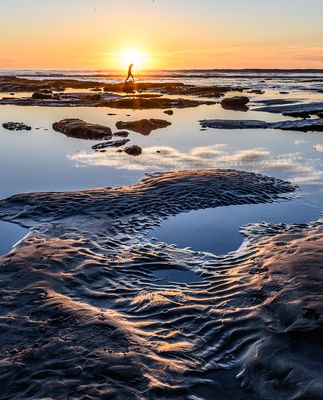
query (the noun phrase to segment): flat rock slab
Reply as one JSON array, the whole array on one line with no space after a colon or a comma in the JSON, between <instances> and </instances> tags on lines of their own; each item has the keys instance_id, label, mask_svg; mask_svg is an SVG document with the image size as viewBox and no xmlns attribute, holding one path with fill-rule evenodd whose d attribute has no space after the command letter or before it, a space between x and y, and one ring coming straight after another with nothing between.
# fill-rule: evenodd
<instances>
[{"instance_id":1,"label":"flat rock slab","mask_svg":"<svg viewBox=\"0 0 323 400\"><path fill-rule=\"evenodd\" d=\"M323 132L323 119L294 120L290 121L285 121L273 123L263 121L259 120L227 120L215 119L213 120L204 120L200 121L202 128L228 129L232 130L237 129L275 129L308 132L308 131Z\"/></svg>"},{"instance_id":2,"label":"flat rock slab","mask_svg":"<svg viewBox=\"0 0 323 400\"><path fill-rule=\"evenodd\" d=\"M215 101L205 100L196 100L185 98L168 98L152 95L141 97L132 96L130 97L121 96L116 94L106 93L99 95L78 94L56 94L47 98L37 98L29 97L17 98L5 97L0 100L0 105L31 106L54 107L106 107L118 109L157 109L180 108L186 108L197 107L201 105L212 105L217 103Z\"/></svg>"},{"instance_id":3,"label":"flat rock slab","mask_svg":"<svg viewBox=\"0 0 323 400\"><path fill-rule=\"evenodd\" d=\"M279 99L266 99L254 101L254 103L268 106L285 105L293 104L301 102L300 101L300 99L281 99L277 98ZM258 109L257 110L258 112Z\"/></svg>"},{"instance_id":4,"label":"flat rock slab","mask_svg":"<svg viewBox=\"0 0 323 400\"><path fill-rule=\"evenodd\" d=\"M23 97L17 98L5 97L0 100L1 105L30 106L55 107L101 107L106 106L109 101L118 99L123 97L119 95L107 93L101 94L77 93L65 93L45 94L37 92L30 97Z\"/></svg>"},{"instance_id":5,"label":"flat rock slab","mask_svg":"<svg viewBox=\"0 0 323 400\"><path fill-rule=\"evenodd\" d=\"M269 106L257 108L256 107L255 111L267 112L272 113L283 114L299 112L306 112L310 114L315 114L318 112L322 112L323 110L323 102L314 102L312 103L299 104L289 105L285 105Z\"/></svg>"},{"instance_id":6,"label":"flat rock slab","mask_svg":"<svg viewBox=\"0 0 323 400\"><path fill-rule=\"evenodd\" d=\"M125 129L133 131L140 133L144 135L148 135L154 130L162 128L166 128L167 126L171 125L171 122L165 120L159 119L141 119L143 120L125 122L123 121L118 121L115 126L119 129Z\"/></svg>"},{"instance_id":7,"label":"flat rock slab","mask_svg":"<svg viewBox=\"0 0 323 400\"><path fill-rule=\"evenodd\" d=\"M233 130L236 129L267 129L269 124L268 122L257 120L227 120L215 119L213 120L201 120L200 123L203 129L204 128L227 129Z\"/></svg>"},{"instance_id":8,"label":"flat rock slab","mask_svg":"<svg viewBox=\"0 0 323 400\"><path fill-rule=\"evenodd\" d=\"M53 129L58 132L65 134L67 136L80 139L89 139L94 140L107 139L111 139L112 135L112 132L110 128L102 125L88 123L82 120L78 119L65 119L60 121L53 124Z\"/></svg>"},{"instance_id":9,"label":"flat rock slab","mask_svg":"<svg viewBox=\"0 0 323 400\"><path fill-rule=\"evenodd\" d=\"M92 149L97 150L101 150L110 147L121 147L128 143L129 141L129 139L121 139L123 140L111 141L103 142L92 146Z\"/></svg>"},{"instance_id":10,"label":"flat rock slab","mask_svg":"<svg viewBox=\"0 0 323 400\"><path fill-rule=\"evenodd\" d=\"M181 108L186 108L197 107L201 105L212 105L217 103L213 101L195 100L184 98L180 98L150 97L149 98L143 97L131 97L127 98L124 98L106 101L104 105L111 108L126 109L158 109Z\"/></svg>"}]
</instances>

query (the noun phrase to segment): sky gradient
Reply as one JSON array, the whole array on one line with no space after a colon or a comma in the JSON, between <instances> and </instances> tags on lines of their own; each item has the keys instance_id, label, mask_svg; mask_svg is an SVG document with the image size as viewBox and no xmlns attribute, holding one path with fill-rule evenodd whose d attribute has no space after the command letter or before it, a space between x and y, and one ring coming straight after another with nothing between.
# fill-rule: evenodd
<instances>
[{"instance_id":1,"label":"sky gradient","mask_svg":"<svg viewBox=\"0 0 323 400\"><path fill-rule=\"evenodd\" d=\"M135 50L146 53L144 65L145 69L205 68L323 68L323 0L100 0L11 0L1 3L0 28L0 69L20 68L63 69L112 69L123 68L119 53Z\"/></svg>"}]
</instances>

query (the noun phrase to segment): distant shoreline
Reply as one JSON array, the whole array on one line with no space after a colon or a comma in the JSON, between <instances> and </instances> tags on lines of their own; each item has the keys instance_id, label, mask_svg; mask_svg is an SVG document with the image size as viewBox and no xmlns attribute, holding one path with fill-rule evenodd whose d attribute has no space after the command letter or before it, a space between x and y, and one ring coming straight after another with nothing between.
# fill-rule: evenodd
<instances>
[{"instance_id":1,"label":"distant shoreline","mask_svg":"<svg viewBox=\"0 0 323 400\"><path fill-rule=\"evenodd\" d=\"M171 70L147 70L135 73L138 78L202 78L206 79L211 78L255 78L264 77L273 78L278 77L282 79L291 75L297 75L297 78L308 78L311 76L322 79L323 75L323 69L175 69ZM107 70L97 69L99 70L88 69L82 70L74 69L0 69L0 77L16 76L33 77L54 77L58 78L63 77L71 77L75 78L79 77L96 78L124 78L124 72L119 70Z\"/></svg>"}]
</instances>

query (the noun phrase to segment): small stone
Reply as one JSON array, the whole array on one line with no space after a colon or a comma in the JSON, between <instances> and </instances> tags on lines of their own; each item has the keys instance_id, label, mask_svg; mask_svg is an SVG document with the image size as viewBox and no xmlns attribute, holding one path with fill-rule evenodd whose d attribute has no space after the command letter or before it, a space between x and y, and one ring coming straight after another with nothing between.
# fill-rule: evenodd
<instances>
[{"instance_id":1,"label":"small stone","mask_svg":"<svg viewBox=\"0 0 323 400\"><path fill-rule=\"evenodd\" d=\"M129 132L125 131L118 131L114 133L113 132L113 136L122 137L127 137L129 136Z\"/></svg>"},{"instance_id":2,"label":"small stone","mask_svg":"<svg viewBox=\"0 0 323 400\"><path fill-rule=\"evenodd\" d=\"M137 156L141 155L142 153L142 149L141 147L136 145L131 145L133 146L129 146L124 149L124 152L128 154L128 155Z\"/></svg>"}]
</instances>

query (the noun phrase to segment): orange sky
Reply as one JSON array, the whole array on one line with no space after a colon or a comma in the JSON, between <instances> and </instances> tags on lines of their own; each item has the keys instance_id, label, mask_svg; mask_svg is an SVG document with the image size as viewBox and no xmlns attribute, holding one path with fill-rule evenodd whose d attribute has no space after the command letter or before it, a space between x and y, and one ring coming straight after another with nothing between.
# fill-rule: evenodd
<instances>
[{"instance_id":1,"label":"orange sky","mask_svg":"<svg viewBox=\"0 0 323 400\"><path fill-rule=\"evenodd\" d=\"M119 53L136 50L145 54L145 61L140 63L146 69L201 68L323 68L323 0L199 0L99 0L35 0L31 1L19 0L11 0L1 5L0 26L0 68L34 68L111 69L124 68L126 61Z\"/></svg>"}]
</instances>

